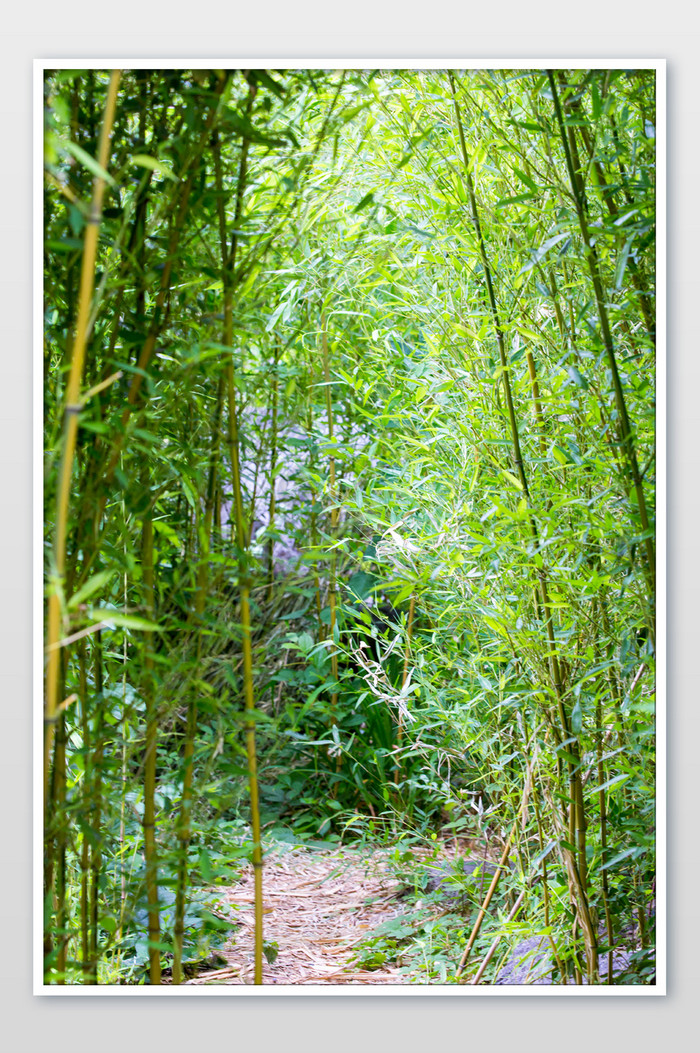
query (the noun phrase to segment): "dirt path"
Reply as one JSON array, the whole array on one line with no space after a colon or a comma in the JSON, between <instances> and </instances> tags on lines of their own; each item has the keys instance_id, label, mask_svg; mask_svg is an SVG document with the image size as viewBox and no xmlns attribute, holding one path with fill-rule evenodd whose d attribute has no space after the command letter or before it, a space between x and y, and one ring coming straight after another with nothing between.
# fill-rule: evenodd
<instances>
[{"instance_id":1,"label":"dirt path","mask_svg":"<svg viewBox=\"0 0 700 1053\"><path fill-rule=\"evenodd\" d=\"M389 965L369 970L357 963L358 949L384 923L412 911L401 895L404 886L390 874L389 849L310 849L277 843L275 848L266 854L263 881L263 943L278 950L273 962L263 959L263 985L387 985L412 983L409 972ZM252 869L233 887L216 890L218 898L231 905L238 927L223 952L227 966L201 973L185 982L189 985L253 985L254 955L254 909ZM543 937L537 936L518 941L495 983L501 985L551 984L552 961L542 949ZM629 948L619 947L613 960L615 975L625 971L629 963ZM443 846L440 858L443 862L454 857L455 847ZM429 853L416 848L412 849L417 865ZM600 965L603 979L607 969L607 959L601 956ZM461 861L479 863L481 859L465 860L460 851ZM438 909L434 916L439 917L447 911ZM465 842L461 850L474 847ZM634 946L634 932L629 935Z\"/></svg>"},{"instance_id":2,"label":"dirt path","mask_svg":"<svg viewBox=\"0 0 700 1053\"><path fill-rule=\"evenodd\" d=\"M278 955L273 963L263 961L263 985L406 984L408 979L397 970L389 967L366 971L353 962L357 947L380 924L404 912L405 907L399 899L400 885L390 876L383 851L362 852L341 848L331 851L316 851L296 847L271 853L265 860L263 884L264 917L263 932L265 944L278 944ZM251 984L253 980L253 943L254 935L253 880L251 871L236 885L224 891L222 898L236 907L235 914L240 926L224 953L228 963L227 967L198 975L188 984Z\"/></svg>"}]
</instances>

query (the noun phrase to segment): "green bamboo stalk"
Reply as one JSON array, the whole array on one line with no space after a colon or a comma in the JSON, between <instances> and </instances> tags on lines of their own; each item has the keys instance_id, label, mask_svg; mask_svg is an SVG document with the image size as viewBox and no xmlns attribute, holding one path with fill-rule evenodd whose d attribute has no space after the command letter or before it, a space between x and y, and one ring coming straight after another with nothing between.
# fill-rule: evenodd
<instances>
[{"instance_id":1,"label":"green bamboo stalk","mask_svg":"<svg viewBox=\"0 0 700 1053\"><path fill-rule=\"evenodd\" d=\"M539 534L532 510L532 502L521 447L510 382L510 372L504 338L493 286L492 274L481 226L459 106L456 95L453 76L450 70L449 77L469 197L479 250L486 281L490 309L499 352L514 458L522 490L530 511L530 528L535 546L539 549ZM552 609L549 599L546 573L543 568L539 574L539 583L548 639L551 671L562 729L565 737L570 738L568 718L563 704L564 690L554 631Z\"/></svg>"},{"instance_id":2,"label":"green bamboo stalk","mask_svg":"<svg viewBox=\"0 0 700 1053\"><path fill-rule=\"evenodd\" d=\"M98 245L98 237L105 186L105 179L95 176L89 219L86 225L82 260L78 315L65 401L62 453L57 493L56 516L51 577L54 586L48 600L46 695L44 749L44 800L48 795L49 769L58 708L59 646L61 631L61 607L60 588L65 572L66 546L69 518L71 485L79 421L81 380L83 372ZM108 163L110 141L121 71L112 70L101 130L97 161L105 171Z\"/></svg>"},{"instance_id":3,"label":"green bamboo stalk","mask_svg":"<svg viewBox=\"0 0 700 1053\"><path fill-rule=\"evenodd\" d=\"M567 334L565 322L559 299L558 289L553 268L549 268L549 275L550 285L552 296L552 300L558 327L563 346L567 345ZM546 277L542 271L543 275L544 284L546 284ZM573 340L573 318L572 321L572 329L571 336ZM569 309L571 313L571 305L569 302Z\"/></svg>"},{"instance_id":4,"label":"green bamboo stalk","mask_svg":"<svg viewBox=\"0 0 700 1053\"><path fill-rule=\"evenodd\" d=\"M636 902L637 924L639 935L640 945L642 949L648 947L649 943L647 920L646 919L644 909L640 901L640 886L639 875L636 867L633 871L633 886L635 893Z\"/></svg>"},{"instance_id":5,"label":"green bamboo stalk","mask_svg":"<svg viewBox=\"0 0 700 1053\"><path fill-rule=\"evenodd\" d=\"M251 638L250 603L250 587L248 573L245 529L243 519L239 458L238 424L233 364L230 358L227 367L231 461L232 462L236 535L239 553L239 581L243 666L243 684L245 708L248 717L246 735L252 824L255 912L255 955L254 984L262 984L263 908L262 889L262 870L263 866L259 809L254 715L255 711ZM231 298L226 297L226 332L223 343L230 347L232 342L232 311Z\"/></svg>"},{"instance_id":6,"label":"green bamboo stalk","mask_svg":"<svg viewBox=\"0 0 700 1053\"><path fill-rule=\"evenodd\" d=\"M608 681L613 702L613 714L616 726L618 746L622 749L627 746L627 738L625 721L622 709L624 698L623 690L612 661L614 653L613 646L614 637L608 614L606 590L602 588L599 599L600 609L605 635L608 641L607 654L609 663L608 674Z\"/></svg>"},{"instance_id":7,"label":"green bamboo stalk","mask_svg":"<svg viewBox=\"0 0 700 1053\"><path fill-rule=\"evenodd\" d=\"M185 741L183 755L183 786L178 824L179 858L177 879L173 947L172 981L174 985L182 983L182 954L184 938L184 922L188 873L188 854L191 837L191 817L194 749L198 717L198 705L196 693L192 689L188 705ZM218 397L212 430L212 449L204 516L199 529L200 552L195 599L195 616L197 623L197 637L195 669L199 669L201 659L202 639L201 621L205 608L209 582L209 551L216 490L220 419L222 406L223 388L220 381L218 388Z\"/></svg>"},{"instance_id":8,"label":"green bamboo stalk","mask_svg":"<svg viewBox=\"0 0 700 1053\"><path fill-rule=\"evenodd\" d=\"M642 530L645 534L650 535L650 527L641 472L638 464L634 436L628 415L624 393L618 368L595 245L592 241L588 223L588 204L579 166L574 163L575 140L573 127L565 128L560 100L552 70L547 70L548 78L581 233L584 245L584 251L594 291L601 332L611 374L619 420L619 439L625 453L636 497ZM647 575L650 591L650 620L655 635L655 621L654 600L656 588L655 568L656 562L654 542L651 536L645 536L644 543L647 559Z\"/></svg>"},{"instance_id":9,"label":"green bamboo stalk","mask_svg":"<svg viewBox=\"0 0 700 1053\"><path fill-rule=\"evenodd\" d=\"M601 198L608 210L611 217L619 216L619 208L615 200L615 187L609 181L600 161L595 155L594 143L590 134L579 99L573 97L569 102L569 107L578 117L577 131L581 138L596 176ZM637 292L639 307L650 342L655 346L656 341L654 313L648 296L645 290L643 277L635 259L630 255L627 262L633 284ZM634 200L628 189L625 166L620 157L619 142L614 117L611 113L610 118L613 135L617 148L617 163L621 178L621 185L627 205L633 207ZM559 78L560 84L564 83L563 75L560 70Z\"/></svg>"},{"instance_id":10,"label":"green bamboo stalk","mask_svg":"<svg viewBox=\"0 0 700 1053\"><path fill-rule=\"evenodd\" d=\"M233 298L235 290L236 261L238 242L238 233L243 207L243 197L247 179L249 139L242 139L231 245L227 246L225 212L221 192L218 198L222 264L222 279L224 290L224 315L222 343L228 350L226 369L229 427L229 445L233 480L234 518L239 564L239 588L243 669L243 690L246 715L246 737L253 846L252 861L254 876L255 946L254 955L254 984L262 985L263 931L263 867L258 788L255 731L255 708L251 638L250 591L247 545L248 534L244 520L242 490L240 474L239 431L233 356ZM214 141L214 153L218 189L223 188L218 141ZM246 113L251 111L256 93L255 83L250 83Z\"/></svg>"},{"instance_id":11,"label":"green bamboo stalk","mask_svg":"<svg viewBox=\"0 0 700 1053\"><path fill-rule=\"evenodd\" d=\"M550 895L548 881L547 858L543 857L541 867L541 883L543 892L544 914L545 927L550 928ZM532 796L538 833L538 843L539 851L543 852L545 846L539 797L538 787L534 786ZM553 955L559 970L563 986L567 983L566 973L555 943L550 933L548 938Z\"/></svg>"},{"instance_id":12,"label":"green bamboo stalk","mask_svg":"<svg viewBox=\"0 0 700 1053\"><path fill-rule=\"evenodd\" d=\"M182 230L185 223L190 195L194 179L195 171L191 170L182 187L177 214L171 226L166 254L156 297L150 326L129 385L126 404L122 412L120 433L112 444L111 451L104 473L105 478L108 482L112 477L122 452L123 437L126 432L126 427L141 390L145 373L155 350L156 344L164 325L166 301L169 294L172 271ZM105 497L101 503L100 511L104 511Z\"/></svg>"},{"instance_id":13,"label":"green bamboo stalk","mask_svg":"<svg viewBox=\"0 0 700 1053\"><path fill-rule=\"evenodd\" d=\"M570 792L571 804L569 814L569 835L572 843L576 841L578 848L578 867L583 889L587 890L587 874L586 841L585 835L586 825L581 780L577 772L570 768L571 775L570 784ZM540 450L544 457L546 451L546 445L544 439L544 425L535 363L531 350L528 345L526 356L532 391L539 436ZM578 746L575 753L578 760Z\"/></svg>"},{"instance_id":14,"label":"green bamboo stalk","mask_svg":"<svg viewBox=\"0 0 700 1053\"><path fill-rule=\"evenodd\" d=\"M188 705L185 741L183 755L183 784L177 835L179 843L179 857L177 877L175 913L173 936L172 984L177 985L182 982L182 957L184 937L184 924L188 870L188 855L191 836L191 815L194 747L197 728L198 708L196 697L193 690ZM197 658L197 666L200 659L201 633L198 637Z\"/></svg>"},{"instance_id":15,"label":"green bamboo stalk","mask_svg":"<svg viewBox=\"0 0 700 1053\"><path fill-rule=\"evenodd\" d=\"M95 690L95 710L94 751L92 765L93 772L91 825L95 833L95 841L91 849L89 903L89 975L91 983L98 984L99 934L99 902L102 871L102 850L101 833L102 811L102 767L104 752L103 710L104 706L103 653L101 631L97 631L93 638L93 674Z\"/></svg>"},{"instance_id":16,"label":"green bamboo stalk","mask_svg":"<svg viewBox=\"0 0 700 1053\"><path fill-rule=\"evenodd\" d=\"M531 384L535 417L538 425L538 432L540 452L541 456L545 457L547 452L546 443L544 435L544 421L542 409L540 392L535 363L529 344L526 349L526 358Z\"/></svg>"},{"instance_id":17,"label":"green bamboo stalk","mask_svg":"<svg viewBox=\"0 0 700 1053\"><path fill-rule=\"evenodd\" d=\"M146 631L143 643L144 690L146 710L146 730L144 768L144 789L143 828L148 910L148 933L149 981L152 986L161 984L160 941L160 921L158 891L158 862L155 832L155 800L158 718L154 679L154 669L151 634ZM142 545L142 563L145 609L148 618L152 620L154 615L153 533L152 510L150 506L143 520Z\"/></svg>"},{"instance_id":18,"label":"green bamboo stalk","mask_svg":"<svg viewBox=\"0 0 700 1053\"><path fill-rule=\"evenodd\" d=\"M54 791L52 795L52 802L56 823L55 843L56 859L55 884L55 912L58 949L56 964L58 985L64 985L67 956L68 926L68 916L66 900L66 820L65 816L66 796L66 742L65 713L61 712L56 727L56 738L54 756Z\"/></svg>"}]
</instances>

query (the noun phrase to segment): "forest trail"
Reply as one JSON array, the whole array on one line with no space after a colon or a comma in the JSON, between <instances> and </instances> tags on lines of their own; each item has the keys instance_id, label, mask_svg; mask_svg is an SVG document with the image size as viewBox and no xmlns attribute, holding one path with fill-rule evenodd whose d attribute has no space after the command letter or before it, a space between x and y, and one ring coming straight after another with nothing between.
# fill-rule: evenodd
<instances>
[{"instance_id":1,"label":"forest trail","mask_svg":"<svg viewBox=\"0 0 700 1053\"><path fill-rule=\"evenodd\" d=\"M278 954L273 963L263 960L263 985L402 984L409 982L406 975L394 967L363 969L356 961L357 948L377 926L403 913L405 909L399 898L403 887L388 871L385 850L361 851L340 848L328 851L296 847L281 853L278 849L266 857L263 882L264 919L263 928L265 946L277 944ZM253 984L254 928L253 876L251 870L236 885L225 890L222 898L234 907L240 927L223 953L229 964L224 968L200 974L188 984Z\"/></svg>"}]
</instances>

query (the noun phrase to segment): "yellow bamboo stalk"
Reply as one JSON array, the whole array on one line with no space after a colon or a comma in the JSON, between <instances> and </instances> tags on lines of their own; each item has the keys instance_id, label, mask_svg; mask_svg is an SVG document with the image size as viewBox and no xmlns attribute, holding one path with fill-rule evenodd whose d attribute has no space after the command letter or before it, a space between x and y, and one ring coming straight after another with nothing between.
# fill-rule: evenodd
<instances>
[{"instance_id":1,"label":"yellow bamboo stalk","mask_svg":"<svg viewBox=\"0 0 700 1053\"><path fill-rule=\"evenodd\" d=\"M506 865L512 844L512 840L519 821L519 812L504 848L497 868L495 872L479 912L468 941L459 963L455 976L459 979L466 965L492 898L494 894L502 872Z\"/></svg>"},{"instance_id":2,"label":"yellow bamboo stalk","mask_svg":"<svg viewBox=\"0 0 700 1053\"><path fill-rule=\"evenodd\" d=\"M503 849L498 865L486 894L468 941L459 963L456 973L456 978L459 979L466 965L500 878L501 874L505 868L525 804L529 798L535 774L536 766L534 761L529 767L520 805L507 840Z\"/></svg>"},{"instance_id":3,"label":"yellow bamboo stalk","mask_svg":"<svg viewBox=\"0 0 700 1053\"><path fill-rule=\"evenodd\" d=\"M90 309L94 285L99 230L105 186L104 178L96 176L93 183L93 195L85 232L80 283L78 315L70 369L66 392L62 454L58 484L52 570L51 575L54 586L48 601L48 624L47 629L48 657L46 681L44 752L44 801L48 798L50 760L57 718L59 666L60 658L57 644L61 634L61 597L60 588L64 573L71 484L81 403L80 392L89 328ZM97 161L103 169L107 168L111 133L116 109L117 93L121 75L121 70L112 70L100 135Z\"/></svg>"},{"instance_id":4,"label":"yellow bamboo stalk","mask_svg":"<svg viewBox=\"0 0 700 1053\"><path fill-rule=\"evenodd\" d=\"M499 934L494 940L482 961L475 975L471 981L471 985L478 985L480 982L489 963L493 957L500 941L501 937ZM514 905L506 918L506 922L511 922L516 916L525 897L527 890L523 889L520 893Z\"/></svg>"}]
</instances>

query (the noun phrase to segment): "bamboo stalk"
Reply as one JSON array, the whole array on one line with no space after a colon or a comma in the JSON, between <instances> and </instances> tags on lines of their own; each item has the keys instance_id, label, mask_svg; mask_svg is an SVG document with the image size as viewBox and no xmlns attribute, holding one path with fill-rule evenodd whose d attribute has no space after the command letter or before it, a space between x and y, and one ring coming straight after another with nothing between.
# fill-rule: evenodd
<instances>
[{"instance_id":1,"label":"bamboo stalk","mask_svg":"<svg viewBox=\"0 0 700 1053\"><path fill-rule=\"evenodd\" d=\"M57 822L55 841L56 858L55 905L56 929L58 941L58 950L56 964L58 985L64 985L67 955L68 921L66 898L66 819L65 815L66 797L66 741L65 714L61 712L56 728L56 739L54 755L54 792L52 796L53 808Z\"/></svg>"},{"instance_id":2,"label":"bamboo stalk","mask_svg":"<svg viewBox=\"0 0 700 1053\"><path fill-rule=\"evenodd\" d=\"M224 315L222 343L228 350L226 368L229 426L229 445L233 482L234 516L239 566L239 588L243 670L243 691L246 716L246 737L253 846L252 861L254 875L255 923L254 984L262 985L263 929L263 866L260 821L255 733L255 701L254 697L250 610L250 588L247 546L248 535L244 521L239 454L239 431L233 358L233 301L239 224L242 214L250 141L242 138L231 246L227 251L225 214L221 194L219 198L219 216L221 237L222 277L224 292ZM221 166L217 140L214 149L218 189L222 187ZM250 83L246 112L251 111L256 92L255 83Z\"/></svg>"},{"instance_id":3,"label":"bamboo stalk","mask_svg":"<svg viewBox=\"0 0 700 1053\"><path fill-rule=\"evenodd\" d=\"M102 765L104 753L103 716L103 655L101 630L97 630L93 639L93 671L96 703L93 768L94 777L91 797L92 803L91 819L96 838L91 850L89 904L90 917L89 968L90 982L96 984L98 979L99 933L99 903L102 868L101 826L102 818Z\"/></svg>"},{"instance_id":4,"label":"bamboo stalk","mask_svg":"<svg viewBox=\"0 0 700 1053\"><path fill-rule=\"evenodd\" d=\"M161 984L160 943L160 923L158 889L158 863L155 833L155 798L158 722L157 705L154 691L152 644L149 633L145 633L143 642L144 690L146 709L146 731L144 769L144 800L143 819L144 851L146 870L146 887L148 907L148 935L149 981L152 986ZM145 605L147 615L151 620L154 615L153 538L152 512L150 507L143 520L142 548L142 561Z\"/></svg>"},{"instance_id":5,"label":"bamboo stalk","mask_svg":"<svg viewBox=\"0 0 700 1053\"><path fill-rule=\"evenodd\" d=\"M194 750L198 718L198 705L196 692L192 688L188 704L185 742L183 756L183 785L178 826L179 858L177 877L173 948L172 984L176 985L182 982L182 956L184 937L184 922L188 873L188 854L191 837L191 818ZM210 541L215 500L221 402L223 389L220 381L218 388L219 398L212 428L212 453L204 516L199 531L200 553L195 600L195 616L197 623L197 637L195 669L199 669L201 659L202 633L201 619L204 613L208 591Z\"/></svg>"},{"instance_id":6,"label":"bamboo stalk","mask_svg":"<svg viewBox=\"0 0 700 1053\"><path fill-rule=\"evenodd\" d=\"M546 444L544 434L544 421L539 386L534 359L531 349L528 345L526 351L526 360L531 383L535 416L538 426L538 431L540 451L542 457L546 457Z\"/></svg>"},{"instance_id":7,"label":"bamboo stalk","mask_svg":"<svg viewBox=\"0 0 700 1053\"><path fill-rule=\"evenodd\" d=\"M47 799L50 760L57 716L57 692L59 673L59 654L56 646L61 634L61 601L59 588L65 572L66 548L70 503L70 495L79 419L80 388L84 365L92 294L94 286L99 230L106 181L97 175L94 180L90 213L85 232L81 272L78 314L65 401L63 442L57 495L52 574L54 588L49 596L47 633L48 659L46 678L45 732L44 741L44 798ZM110 141L121 71L112 70L101 130L97 162L106 170L108 162Z\"/></svg>"},{"instance_id":8,"label":"bamboo stalk","mask_svg":"<svg viewBox=\"0 0 700 1053\"><path fill-rule=\"evenodd\" d=\"M231 458L233 467L235 516L239 553L239 585L243 664L243 688L245 708L248 719L246 727L246 745L250 793L253 846L252 860L254 872L255 918L255 955L254 984L262 984L263 905L262 894L262 870L263 866L259 809L254 715L255 711L251 638L250 595L242 506L240 475L238 461L238 428L233 367L230 361L227 367ZM229 332L232 327L232 313L229 299L227 315Z\"/></svg>"},{"instance_id":9,"label":"bamboo stalk","mask_svg":"<svg viewBox=\"0 0 700 1053\"><path fill-rule=\"evenodd\" d=\"M478 968L476 973L470 982L473 986L479 984L487 967L496 951L501 938L499 934L492 943ZM528 890L524 888L520 893L514 905L511 909L506 919L507 923L513 921L518 912Z\"/></svg>"},{"instance_id":10,"label":"bamboo stalk","mask_svg":"<svg viewBox=\"0 0 700 1053\"><path fill-rule=\"evenodd\" d=\"M575 140L572 127L565 129L561 105L552 69L546 70L563 148L587 263L594 291L601 332L612 379L616 405L619 418L619 438L626 456L637 502L642 530L646 535L651 534L642 478L639 468L633 432L629 419L612 337L603 287L600 275L597 252L590 235L588 223L588 204L579 169L574 163ZM650 590L650 617L655 634L654 600L656 589L655 571L656 567L655 547L651 535L644 538L644 546L647 557L647 574Z\"/></svg>"},{"instance_id":11,"label":"bamboo stalk","mask_svg":"<svg viewBox=\"0 0 700 1053\"><path fill-rule=\"evenodd\" d=\"M554 803L545 790L545 794L560 842L560 850L567 872L572 905L575 914L574 927L580 922L583 931L586 950L587 968L589 983L596 983L598 974L597 936L590 910L586 891L583 887L574 850L561 840L564 829ZM577 983L582 982L578 977Z\"/></svg>"},{"instance_id":12,"label":"bamboo stalk","mask_svg":"<svg viewBox=\"0 0 700 1053\"><path fill-rule=\"evenodd\" d=\"M502 872L506 866L511 847L514 834L519 820L518 816L507 840L497 867L473 927L468 941L461 958L455 975L458 980L468 961L471 951L478 936L481 926L494 894Z\"/></svg>"},{"instance_id":13,"label":"bamboo stalk","mask_svg":"<svg viewBox=\"0 0 700 1053\"><path fill-rule=\"evenodd\" d=\"M639 895L639 876L636 867L633 871L633 887L636 895L637 903L636 901L637 922L639 935L640 945L642 949L646 948L649 943L647 927L647 923L643 907L640 902Z\"/></svg>"},{"instance_id":14,"label":"bamboo stalk","mask_svg":"<svg viewBox=\"0 0 700 1053\"><path fill-rule=\"evenodd\" d=\"M543 894L545 927L550 929L550 897L548 883L547 861L545 856L542 860L542 868L541 879ZM538 832L539 852L544 851L544 841L538 789L535 788L532 796ZM550 933L549 940L553 955L559 970L563 985L567 984L566 972L558 953L556 945Z\"/></svg>"},{"instance_id":15,"label":"bamboo stalk","mask_svg":"<svg viewBox=\"0 0 700 1053\"><path fill-rule=\"evenodd\" d=\"M595 155L594 143L591 137L579 99L573 97L568 104L579 120L577 128L594 169L601 197L611 217L619 216L619 208L615 200L615 187L611 185L600 161ZM649 298L645 291L643 279L636 261L630 253L627 263L634 287L637 291L639 307L650 342L655 346L655 319ZM619 145L614 116L609 115L614 139L618 148L617 157L618 168L622 181L622 187L626 202L631 208L634 204L634 200L627 187L626 172L625 167L619 155ZM563 75L560 70L559 80L563 87Z\"/></svg>"},{"instance_id":16,"label":"bamboo stalk","mask_svg":"<svg viewBox=\"0 0 700 1053\"><path fill-rule=\"evenodd\" d=\"M177 876L175 914L173 934L173 950L172 983L176 986L182 982L182 959L184 936L184 924L188 870L188 854L191 835L191 809L194 745L197 727L198 711L196 696L192 693L188 706L185 742L183 757L183 784L177 835L179 843L179 858ZM199 660L199 645L197 659Z\"/></svg>"},{"instance_id":17,"label":"bamboo stalk","mask_svg":"<svg viewBox=\"0 0 700 1053\"><path fill-rule=\"evenodd\" d=\"M493 285L492 274L481 226L459 106L456 95L452 73L448 72L449 77L469 197L482 265L484 270L493 325L499 351L514 458L522 490L530 510L529 522L534 544L539 550L539 534L532 507L532 501L522 453L510 382L510 368L508 362L503 331L501 324ZM564 690L555 637L552 609L548 593L547 576L543 566L539 573L539 584L548 640L552 679L564 738L570 738L568 719L563 702Z\"/></svg>"},{"instance_id":18,"label":"bamboo stalk","mask_svg":"<svg viewBox=\"0 0 700 1053\"><path fill-rule=\"evenodd\" d=\"M459 978L465 967L481 927L483 921L499 881L501 874L506 867L512 844L516 834L518 825L533 784L536 766L535 760L529 765L520 805L503 850L497 867L479 912L468 941L461 958L455 976Z\"/></svg>"}]
</instances>

